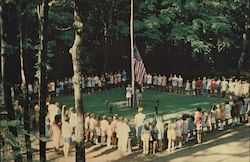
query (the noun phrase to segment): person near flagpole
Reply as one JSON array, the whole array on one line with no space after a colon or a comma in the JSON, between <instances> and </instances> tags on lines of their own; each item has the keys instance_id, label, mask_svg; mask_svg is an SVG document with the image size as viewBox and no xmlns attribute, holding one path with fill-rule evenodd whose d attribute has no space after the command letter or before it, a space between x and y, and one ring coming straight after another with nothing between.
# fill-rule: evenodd
<instances>
[{"instance_id":1,"label":"person near flagpole","mask_svg":"<svg viewBox=\"0 0 250 162\"><path fill-rule=\"evenodd\" d=\"M128 84L128 86L126 88L126 96L127 106L133 106L131 105L132 101L131 103L132 97L132 88L130 84Z\"/></svg>"}]
</instances>

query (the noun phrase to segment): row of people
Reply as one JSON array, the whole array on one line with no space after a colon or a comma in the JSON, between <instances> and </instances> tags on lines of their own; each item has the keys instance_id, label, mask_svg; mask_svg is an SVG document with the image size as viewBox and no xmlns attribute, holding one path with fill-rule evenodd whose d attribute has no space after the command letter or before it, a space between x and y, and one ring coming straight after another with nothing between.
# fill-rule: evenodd
<instances>
[{"instance_id":1,"label":"row of people","mask_svg":"<svg viewBox=\"0 0 250 162\"><path fill-rule=\"evenodd\" d=\"M130 122L128 119L116 114L108 117L106 115L100 116L93 113L85 113L84 118L85 122L85 141L95 144L107 145L109 147L116 147L124 153L130 153L132 150L132 139L136 137L138 145L142 147L145 155L149 154L150 149L152 153L166 149L172 151L177 148L179 148L195 135L198 143L202 141L201 136L203 131L223 130L224 127L235 126L245 122L247 119L250 124L250 101L249 97L238 97L240 98L235 98L224 103L213 105L209 111L203 111L199 107L196 112L191 112L187 114L178 115L177 118L166 121L160 116L155 115L154 120L148 120L143 112L143 108L139 106L138 112ZM60 107L59 103L52 100L47 103L48 107L46 122L46 135L49 136L51 131L55 150L58 154L61 138L64 142L63 151L65 156L68 156L70 145L74 139L74 138L77 133L76 127L78 126L77 115L73 108L67 108L65 105ZM36 104L35 108L39 115L39 108ZM36 118L39 125L39 116Z\"/></svg>"},{"instance_id":2,"label":"row of people","mask_svg":"<svg viewBox=\"0 0 250 162\"><path fill-rule=\"evenodd\" d=\"M167 89L169 92L182 93L197 95L215 96L219 96L224 97L228 94L236 96L246 96L249 92L249 83L245 80L239 80L231 78L228 79L224 77L213 77L209 78L205 77L201 78L202 77L193 78L192 80L188 80L188 78L184 83L184 80L181 75L178 76L175 74L168 77L165 75L152 75L149 73L144 76L144 85L145 85L149 88L166 91Z\"/></svg>"}]
</instances>

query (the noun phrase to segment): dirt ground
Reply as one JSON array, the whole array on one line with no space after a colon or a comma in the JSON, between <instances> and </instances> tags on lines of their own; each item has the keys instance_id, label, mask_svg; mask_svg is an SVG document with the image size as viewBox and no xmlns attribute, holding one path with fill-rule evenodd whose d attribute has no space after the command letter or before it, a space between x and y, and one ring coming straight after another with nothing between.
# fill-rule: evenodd
<instances>
[{"instance_id":1,"label":"dirt ground","mask_svg":"<svg viewBox=\"0 0 250 162\"><path fill-rule=\"evenodd\" d=\"M190 141L186 146L181 149L176 150L170 153L166 151L159 152L154 155L150 155L146 156L142 154L142 150L133 151L133 153L128 155L123 155L116 149L114 149L96 145L90 147L86 149L86 162L140 162L144 161L149 162L213 162L250 162L250 125L243 125L241 126L235 127L222 131L218 131L211 133L208 135L203 135L203 142L200 144L196 144L195 141ZM64 158L62 153L58 155L54 153L54 151L52 148L52 142L47 143L47 157L48 161L63 162L75 162L74 149L72 146L69 158ZM35 159L39 159L38 151L34 158ZM38 148L38 145L34 146Z\"/></svg>"}]
</instances>

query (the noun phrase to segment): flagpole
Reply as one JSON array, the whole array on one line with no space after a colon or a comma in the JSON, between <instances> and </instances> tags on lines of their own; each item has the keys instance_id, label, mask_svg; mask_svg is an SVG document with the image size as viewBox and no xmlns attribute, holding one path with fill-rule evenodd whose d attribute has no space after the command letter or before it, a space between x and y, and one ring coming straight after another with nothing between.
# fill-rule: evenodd
<instances>
[{"instance_id":1,"label":"flagpole","mask_svg":"<svg viewBox=\"0 0 250 162\"><path fill-rule=\"evenodd\" d=\"M130 25L130 30L131 46L131 77L132 93L132 105L130 106L134 107L134 97L135 99L134 92L134 82L135 78L134 71L134 42L133 38L134 40L133 31L133 0L131 0L131 10Z\"/></svg>"}]
</instances>

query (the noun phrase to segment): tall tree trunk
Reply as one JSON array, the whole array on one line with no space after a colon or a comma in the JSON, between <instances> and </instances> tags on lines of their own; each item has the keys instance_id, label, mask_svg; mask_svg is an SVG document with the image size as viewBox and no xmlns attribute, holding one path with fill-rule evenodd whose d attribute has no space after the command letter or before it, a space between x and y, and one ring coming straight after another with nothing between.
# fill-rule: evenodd
<instances>
[{"instance_id":1,"label":"tall tree trunk","mask_svg":"<svg viewBox=\"0 0 250 162\"><path fill-rule=\"evenodd\" d=\"M73 82L74 92L75 104L75 108L77 113L77 117L78 123L76 130L76 162L84 161L85 162L85 150L83 134L84 134L84 126L83 111L81 92L80 86L80 82L81 78L80 79L81 73L80 54L80 48L82 36L83 26L82 19L80 16L79 5L77 5L77 0L75 1L74 12L74 18L75 38L74 43L72 47L69 51L72 56L73 69L74 73L72 80Z\"/></svg>"},{"instance_id":2,"label":"tall tree trunk","mask_svg":"<svg viewBox=\"0 0 250 162\"><path fill-rule=\"evenodd\" d=\"M7 78L8 75L5 74L7 74L7 70L9 65L6 58L7 57L5 54L5 45L4 34L3 19L2 15L3 9L1 5L0 7L0 11L1 15L0 15L1 37L1 71L2 75L3 93L5 109L7 110L7 117L9 121L12 121L16 119L15 111L13 106L11 92L11 85L8 81L11 79ZM20 151L20 147L17 145L13 146L12 144L12 149L15 155L14 158L15 162L21 162L22 160L22 156ZM17 130L16 126L10 126L9 129L13 136L17 138L18 136Z\"/></svg>"},{"instance_id":3,"label":"tall tree trunk","mask_svg":"<svg viewBox=\"0 0 250 162\"><path fill-rule=\"evenodd\" d=\"M25 26L26 24L26 8L27 4L26 1L20 0L20 5L21 7L19 33L20 31L19 40L20 59L20 63L21 67L20 66L21 73L22 87L21 85L22 95L22 100L25 102L22 102L24 109L24 121L25 137L26 149L27 161L32 161L32 153L30 135L30 103L28 93L27 83L26 80L24 68L24 54L23 41L25 36L24 35L27 27Z\"/></svg>"},{"instance_id":4,"label":"tall tree trunk","mask_svg":"<svg viewBox=\"0 0 250 162\"><path fill-rule=\"evenodd\" d=\"M47 71L46 67L47 51L47 46L48 38L47 34L48 20L48 0L43 0L43 3L37 6L37 11L39 22L39 29L40 45L40 49L38 53L38 65L39 85L39 99L40 111L39 122L40 126L39 130L40 134L40 143L39 141L40 149L40 161L45 162L46 160L46 142L44 139L46 138L45 129L45 117L47 108L46 104L47 92L47 81L46 77Z\"/></svg>"},{"instance_id":5,"label":"tall tree trunk","mask_svg":"<svg viewBox=\"0 0 250 162\"><path fill-rule=\"evenodd\" d=\"M1 69L0 84L0 94L1 92L0 96L1 94L0 99L0 104L3 104L4 102L4 90L3 85L4 69L4 59L5 45L3 31L3 26L2 11L2 7L0 3L0 33L1 49L0 53L1 55Z\"/></svg>"},{"instance_id":6,"label":"tall tree trunk","mask_svg":"<svg viewBox=\"0 0 250 162\"><path fill-rule=\"evenodd\" d=\"M247 39L247 35L249 32L249 24L250 26L249 22L250 24L249 15L250 11L249 10L250 4L249 0L246 1L246 6L245 21L245 27L244 32L242 36L242 51L239 58L237 70L237 78L239 78L241 73L241 70L243 65L247 47L248 42Z\"/></svg>"}]
</instances>

